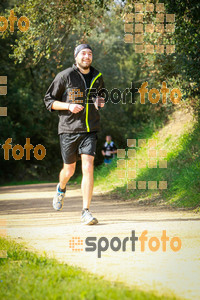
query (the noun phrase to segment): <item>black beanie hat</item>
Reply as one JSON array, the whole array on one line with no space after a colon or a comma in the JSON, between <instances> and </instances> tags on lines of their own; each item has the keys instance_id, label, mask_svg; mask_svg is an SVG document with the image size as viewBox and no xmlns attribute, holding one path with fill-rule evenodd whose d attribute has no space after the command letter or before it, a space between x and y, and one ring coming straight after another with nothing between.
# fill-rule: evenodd
<instances>
[{"instance_id":1,"label":"black beanie hat","mask_svg":"<svg viewBox=\"0 0 200 300\"><path fill-rule=\"evenodd\" d=\"M81 44L77 46L74 51L74 55L75 59L76 57L81 50L86 49L90 49L92 52L92 48L87 44Z\"/></svg>"}]
</instances>

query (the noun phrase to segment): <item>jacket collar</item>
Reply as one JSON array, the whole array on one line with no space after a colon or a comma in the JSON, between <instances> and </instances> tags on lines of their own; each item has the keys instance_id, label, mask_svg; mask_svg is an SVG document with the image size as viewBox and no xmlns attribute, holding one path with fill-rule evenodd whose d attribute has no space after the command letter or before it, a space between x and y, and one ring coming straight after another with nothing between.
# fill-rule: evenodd
<instances>
[{"instance_id":1,"label":"jacket collar","mask_svg":"<svg viewBox=\"0 0 200 300\"><path fill-rule=\"evenodd\" d=\"M94 76L94 73L96 76L96 73L99 73L96 69L91 66L90 67L91 70ZM74 65L73 63L72 67L73 69L79 72L80 72L80 71L75 63Z\"/></svg>"}]
</instances>

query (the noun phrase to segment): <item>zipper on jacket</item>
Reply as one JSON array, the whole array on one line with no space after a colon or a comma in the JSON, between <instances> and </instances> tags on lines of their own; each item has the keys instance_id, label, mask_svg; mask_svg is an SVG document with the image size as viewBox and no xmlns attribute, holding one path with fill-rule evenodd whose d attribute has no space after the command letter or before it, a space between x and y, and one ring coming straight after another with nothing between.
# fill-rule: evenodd
<instances>
[{"instance_id":1,"label":"zipper on jacket","mask_svg":"<svg viewBox=\"0 0 200 300\"><path fill-rule=\"evenodd\" d=\"M93 79L88 92L87 94L86 107L86 124L87 132L91 132L90 131L88 120L89 107L89 103L88 102L91 89L93 85L97 78L101 76L103 74L101 73L100 73ZM80 75L83 80L85 86L85 90L87 90L87 88L85 80L83 76L79 71L75 69Z\"/></svg>"},{"instance_id":2,"label":"zipper on jacket","mask_svg":"<svg viewBox=\"0 0 200 300\"><path fill-rule=\"evenodd\" d=\"M88 120L89 107L89 103L88 103L90 92L94 83L98 77L99 77L103 74L100 73L93 79L91 84L87 95L86 108L86 122L87 132L91 132L90 131Z\"/></svg>"}]
</instances>

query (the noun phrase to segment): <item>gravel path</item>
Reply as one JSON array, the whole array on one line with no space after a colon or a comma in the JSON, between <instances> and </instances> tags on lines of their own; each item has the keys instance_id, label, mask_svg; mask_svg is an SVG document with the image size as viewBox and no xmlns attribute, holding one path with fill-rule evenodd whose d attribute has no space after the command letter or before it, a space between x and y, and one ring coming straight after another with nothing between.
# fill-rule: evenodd
<instances>
[{"instance_id":1,"label":"gravel path","mask_svg":"<svg viewBox=\"0 0 200 300\"><path fill-rule=\"evenodd\" d=\"M159 207L139 206L129 201L123 201L94 191L94 196L92 201L91 210L98 219L100 224L93 226L84 226L80 224L80 216L82 205L81 192L79 186L69 186L63 210L59 212L54 211L52 207L52 199L55 192L56 184L25 185L24 186L0 187L0 219L6 220L6 227L7 235L19 241L26 241L30 249L36 249L41 252L46 251L49 255L69 264L78 266L112 281L120 281L131 287L136 286L143 290L153 290L160 294L164 293L186 299L200 299L200 215L181 210L177 211ZM134 248L134 237L131 241L130 236L140 237L145 230L147 239L144 243L145 249L141 251L141 241L136 239ZM169 239L166 243L166 252L163 251L161 237L164 230ZM178 249L181 241L181 248L177 251L172 251ZM86 249L94 250L96 246L96 251L86 251ZM157 246L157 251L150 250ZM122 252L122 246L127 247Z\"/></svg>"}]
</instances>

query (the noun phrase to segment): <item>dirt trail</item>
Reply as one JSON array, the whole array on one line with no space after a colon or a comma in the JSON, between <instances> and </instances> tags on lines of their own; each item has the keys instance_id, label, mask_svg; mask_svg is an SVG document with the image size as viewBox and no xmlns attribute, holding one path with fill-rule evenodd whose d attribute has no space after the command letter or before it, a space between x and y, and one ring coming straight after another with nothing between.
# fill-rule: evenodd
<instances>
[{"instance_id":1,"label":"dirt trail","mask_svg":"<svg viewBox=\"0 0 200 300\"><path fill-rule=\"evenodd\" d=\"M91 207L92 212L99 220L99 224L95 226L84 226L80 224L80 213L82 205L82 201L80 188L76 186L69 186L67 195L62 212L55 212L52 207L52 198L55 192L55 184L41 184L36 185L5 187L0 188L0 219L7 219L7 235L19 241L25 240L31 249L36 249L42 252L46 251L49 255L69 264L79 266L112 281L120 281L132 287L136 286L144 290L155 290L160 294L164 292L170 295L174 294L185 299L200 299L200 229L200 216L191 212L181 211L175 211L157 207L138 206L130 202L112 198L95 191ZM92 252L85 251L86 245L84 240L88 237L97 237L95 242L98 247L100 237L106 237L109 243L113 237L119 237L122 243L125 237L131 238L131 231L135 229L135 235L139 237L144 230L148 230L147 236L148 240L145 243L145 251L141 252L141 241L135 241L135 251L132 251L130 238L126 244L126 251L114 251L109 247L107 251L102 251L99 259L97 250ZM161 235L164 229L170 239L176 236L180 238L182 243L181 249L175 253L170 247L170 242L167 242L166 252L162 251ZM149 249L148 242L151 237L157 237L160 242L160 247L155 253ZM83 249L83 251L73 251L69 246L69 241L78 237L83 241L83 245L75 245L75 249ZM120 244L115 242L113 248ZM101 242L103 248L105 243Z\"/></svg>"}]
</instances>

